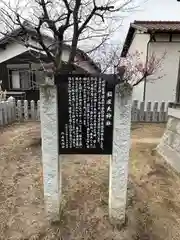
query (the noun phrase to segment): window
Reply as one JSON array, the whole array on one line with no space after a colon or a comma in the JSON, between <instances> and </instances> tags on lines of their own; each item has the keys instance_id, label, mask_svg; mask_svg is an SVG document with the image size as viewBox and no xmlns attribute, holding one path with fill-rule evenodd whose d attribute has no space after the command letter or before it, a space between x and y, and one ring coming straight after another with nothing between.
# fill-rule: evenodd
<instances>
[{"instance_id":1,"label":"window","mask_svg":"<svg viewBox=\"0 0 180 240\"><path fill-rule=\"evenodd\" d=\"M21 87L21 89L28 89L32 88L31 74L29 70L23 70L19 71L19 72Z\"/></svg>"},{"instance_id":2,"label":"window","mask_svg":"<svg viewBox=\"0 0 180 240\"><path fill-rule=\"evenodd\" d=\"M19 72L17 71L12 71L11 80L12 78L12 88L15 89L20 89L20 81Z\"/></svg>"},{"instance_id":3,"label":"window","mask_svg":"<svg viewBox=\"0 0 180 240\"><path fill-rule=\"evenodd\" d=\"M33 72L28 69L9 69L9 80L11 89L28 90L34 89L37 88L35 79L35 75L34 72Z\"/></svg>"}]
</instances>

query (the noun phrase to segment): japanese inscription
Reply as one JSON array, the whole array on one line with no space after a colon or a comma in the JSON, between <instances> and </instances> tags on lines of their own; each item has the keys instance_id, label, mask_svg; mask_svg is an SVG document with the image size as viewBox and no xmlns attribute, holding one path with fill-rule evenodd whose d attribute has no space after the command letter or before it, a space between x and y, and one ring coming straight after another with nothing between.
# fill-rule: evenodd
<instances>
[{"instance_id":1,"label":"japanese inscription","mask_svg":"<svg viewBox=\"0 0 180 240\"><path fill-rule=\"evenodd\" d=\"M101 77L97 77L81 75L68 75L66 76L61 76L59 82L57 78L56 82L58 86L58 104L59 126L59 154L112 154L113 130L114 97L114 86L109 86L106 80Z\"/></svg>"}]
</instances>

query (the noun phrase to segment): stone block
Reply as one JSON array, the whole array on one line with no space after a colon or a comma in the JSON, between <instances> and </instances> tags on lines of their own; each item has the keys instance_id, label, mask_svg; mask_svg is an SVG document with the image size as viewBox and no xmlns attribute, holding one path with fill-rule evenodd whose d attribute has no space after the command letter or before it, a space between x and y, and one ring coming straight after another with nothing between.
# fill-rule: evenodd
<instances>
[{"instance_id":1,"label":"stone block","mask_svg":"<svg viewBox=\"0 0 180 240\"><path fill-rule=\"evenodd\" d=\"M173 149L166 145L158 145L157 150L158 152L167 162L169 164L178 172L180 172L180 154Z\"/></svg>"},{"instance_id":2,"label":"stone block","mask_svg":"<svg viewBox=\"0 0 180 240\"><path fill-rule=\"evenodd\" d=\"M174 134L173 136L173 140L171 144L169 146L175 150L175 151L180 152L180 135L178 134Z\"/></svg>"},{"instance_id":3,"label":"stone block","mask_svg":"<svg viewBox=\"0 0 180 240\"><path fill-rule=\"evenodd\" d=\"M162 143L167 145L171 145L173 141L174 137L174 133L172 131L168 130L166 130L161 140Z\"/></svg>"},{"instance_id":4,"label":"stone block","mask_svg":"<svg viewBox=\"0 0 180 240\"><path fill-rule=\"evenodd\" d=\"M167 129L173 132L180 134L180 119L175 118L171 117L170 116L167 124Z\"/></svg>"},{"instance_id":5,"label":"stone block","mask_svg":"<svg viewBox=\"0 0 180 240\"><path fill-rule=\"evenodd\" d=\"M172 116L169 116L168 122L166 128L166 129L162 138L159 145L157 146L157 150L162 157L176 170L179 172L180 172L180 119L177 118Z\"/></svg>"}]
</instances>

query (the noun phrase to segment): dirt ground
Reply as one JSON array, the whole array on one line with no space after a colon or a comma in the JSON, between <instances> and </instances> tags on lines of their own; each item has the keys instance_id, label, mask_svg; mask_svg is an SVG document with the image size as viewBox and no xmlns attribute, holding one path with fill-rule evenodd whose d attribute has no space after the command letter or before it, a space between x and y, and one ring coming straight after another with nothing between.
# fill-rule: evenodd
<instances>
[{"instance_id":1,"label":"dirt ground","mask_svg":"<svg viewBox=\"0 0 180 240\"><path fill-rule=\"evenodd\" d=\"M74 156L63 158L63 194L61 214L61 222L50 224L47 220L44 212L43 203L42 174L41 157L41 151L39 138L40 134L39 125L34 123L27 123L25 124L16 124L5 129L0 134L0 239L5 240L91 240L170 240L180 240L180 176L171 169L156 153L154 149L164 130L164 125L136 124L132 126L132 140L129 169L128 203L127 210L127 221L125 226L121 229L114 228L108 221L108 159L104 157L80 156Z\"/></svg>"}]
</instances>

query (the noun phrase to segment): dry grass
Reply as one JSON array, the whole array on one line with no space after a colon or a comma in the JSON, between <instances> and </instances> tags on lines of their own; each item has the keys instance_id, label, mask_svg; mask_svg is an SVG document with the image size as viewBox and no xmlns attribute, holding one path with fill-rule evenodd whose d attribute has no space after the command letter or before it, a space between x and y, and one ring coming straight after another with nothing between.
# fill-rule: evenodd
<instances>
[{"instance_id":1,"label":"dry grass","mask_svg":"<svg viewBox=\"0 0 180 240\"><path fill-rule=\"evenodd\" d=\"M0 218L0 239L27 240L56 240L60 239L69 240L91 240L95 239L100 240L161 240L180 239L180 232L179 228L180 218L180 186L179 175L169 168L153 150L156 145L149 143L142 143L136 142L136 139L152 138L158 138L163 134L164 125L153 125L145 124L132 126L132 138L134 139L132 143L130 167L130 175L128 193L127 224L121 231L112 227L108 220L108 158L97 156L69 156L63 157L63 194L61 214L61 221L58 223L50 224L46 219L43 206L42 182L41 175L42 170L40 156L39 126L35 124L29 123L27 124L15 125L6 129L0 136Z\"/></svg>"}]
</instances>

